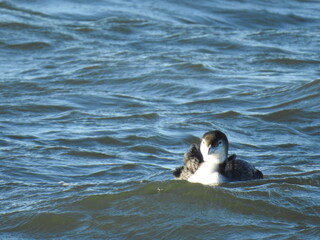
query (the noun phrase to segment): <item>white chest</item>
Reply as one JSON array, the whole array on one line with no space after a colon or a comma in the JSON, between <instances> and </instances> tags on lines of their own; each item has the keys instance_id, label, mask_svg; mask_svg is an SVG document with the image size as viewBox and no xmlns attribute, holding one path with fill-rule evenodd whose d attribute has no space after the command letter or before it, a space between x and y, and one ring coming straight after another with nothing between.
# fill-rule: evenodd
<instances>
[{"instance_id":1,"label":"white chest","mask_svg":"<svg viewBox=\"0 0 320 240\"><path fill-rule=\"evenodd\" d=\"M203 162L198 169L188 180L189 182L196 183L200 183L206 185L214 185L222 183L227 181L226 180L225 177L218 172L217 169L217 165L214 165L207 162Z\"/></svg>"}]
</instances>

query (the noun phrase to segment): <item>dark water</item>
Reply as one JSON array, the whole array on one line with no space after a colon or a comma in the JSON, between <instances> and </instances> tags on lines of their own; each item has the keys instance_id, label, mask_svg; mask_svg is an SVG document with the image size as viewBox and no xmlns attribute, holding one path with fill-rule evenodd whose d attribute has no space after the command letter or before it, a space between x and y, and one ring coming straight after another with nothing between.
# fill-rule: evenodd
<instances>
[{"instance_id":1,"label":"dark water","mask_svg":"<svg viewBox=\"0 0 320 240\"><path fill-rule=\"evenodd\" d=\"M219 1L150 1L101 1L0 0L0 239L320 239L320 166L319 162L320 94L320 2L308 0L261 1L243 0ZM211 187L174 180L170 171L181 164L183 154L204 132L218 128L227 134L231 143L230 151L251 162L265 174L265 180L225 184L217 187Z\"/></svg>"}]
</instances>

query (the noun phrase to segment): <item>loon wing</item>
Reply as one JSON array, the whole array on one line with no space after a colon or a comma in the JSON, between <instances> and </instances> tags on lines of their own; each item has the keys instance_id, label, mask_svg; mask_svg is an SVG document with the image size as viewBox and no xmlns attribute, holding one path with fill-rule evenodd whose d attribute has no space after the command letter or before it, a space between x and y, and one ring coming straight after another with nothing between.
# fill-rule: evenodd
<instances>
[{"instance_id":1,"label":"loon wing","mask_svg":"<svg viewBox=\"0 0 320 240\"><path fill-rule=\"evenodd\" d=\"M253 165L248 162L243 160L233 159L226 163L224 175L229 179L232 181L242 181L256 179L263 179L263 175L262 172L257 169Z\"/></svg>"},{"instance_id":2,"label":"loon wing","mask_svg":"<svg viewBox=\"0 0 320 240\"><path fill-rule=\"evenodd\" d=\"M200 145L198 144L192 144L189 149L189 151L184 154L184 157L183 161L184 165L175 169L172 174L177 178L175 179L183 180L187 180L191 175L195 173L199 166L203 161L203 159L202 155L200 151Z\"/></svg>"}]
</instances>

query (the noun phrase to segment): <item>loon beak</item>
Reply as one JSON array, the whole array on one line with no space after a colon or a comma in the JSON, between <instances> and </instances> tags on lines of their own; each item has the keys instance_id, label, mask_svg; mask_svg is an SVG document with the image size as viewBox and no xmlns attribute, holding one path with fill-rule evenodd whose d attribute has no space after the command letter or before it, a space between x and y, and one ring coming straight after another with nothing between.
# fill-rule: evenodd
<instances>
[{"instance_id":1,"label":"loon beak","mask_svg":"<svg viewBox=\"0 0 320 240\"><path fill-rule=\"evenodd\" d=\"M209 144L208 155L212 154L216 151L216 147L213 147L210 145Z\"/></svg>"}]
</instances>

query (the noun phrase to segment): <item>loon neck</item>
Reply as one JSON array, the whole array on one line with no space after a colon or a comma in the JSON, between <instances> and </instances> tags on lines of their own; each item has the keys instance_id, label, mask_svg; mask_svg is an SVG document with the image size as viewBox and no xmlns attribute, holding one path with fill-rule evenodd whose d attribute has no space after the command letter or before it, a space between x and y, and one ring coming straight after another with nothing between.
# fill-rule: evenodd
<instances>
[{"instance_id":1,"label":"loon neck","mask_svg":"<svg viewBox=\"0 0 320 240\"><path fill-rule=\"evenodd\" d=\"M219 160L213 161L213 159L209 159L211 160L206 160L200 164L199 168L197 170L188 180L190 182L195 182L205 184L217 184L221 183L225 181L224 174L225 162L221 163L220 162Z\"/></svg>"},{"instance_id":2,"label":"loon neck","mask_svg":"<svg viewBox=\"0 0 320 240\"><path fill-rule=\"evenodd\" d=\"M209 172L215 172L219 171L222 165L225 165L225 161L221 159L217 158L213 156L207 155L204 159L204 163L203 161L201 165L204 165L206 170Z\"/></svg>"},{"instance_id":3,"label":"loon neck","mask_svg":"<svg viewBox=\"0 0 320 240\"><path fill-rule=\"evenodd\" d=\"M210 173L216 172L220 172L218 173L224 174L225 171L226 161L227 163L226 159L222 160L223 159L212 156L208 155L204 158L204 163L203 161L201 165L204 165L203 168L207 169L204 171L208 172L212 172Z\"/></svg>"},{"instance_id":4,"label":"loon neck","mask_svg":"<svg viewBox=\"0 0 320 240\"><path fill-rule=\"evenodd\" d=\"M226 159L222 156L214 154L210 155L205 155L203 160L205 161L203 162L207 162L209 163L218 165L224 163Z\"/></svg>"}]
</instances>

